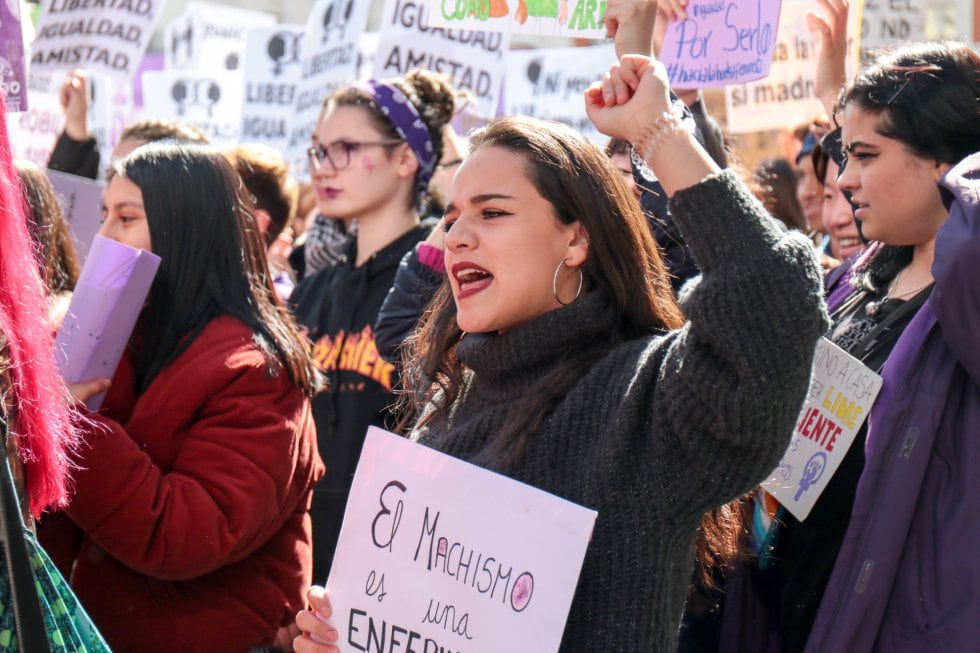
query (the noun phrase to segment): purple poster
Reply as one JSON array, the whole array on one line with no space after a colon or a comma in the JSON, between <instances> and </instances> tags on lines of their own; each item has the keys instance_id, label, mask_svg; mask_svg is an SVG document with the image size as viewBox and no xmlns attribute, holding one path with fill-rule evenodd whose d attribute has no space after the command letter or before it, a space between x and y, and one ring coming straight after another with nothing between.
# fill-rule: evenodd
<instances>
[{"instance_id":1,"label":"purple poster","mask_svg":"<svg viewBox=\"0 0 980 653\"><path fill-rule=\"evenodd\" d=\"M0 0L0 91L5 95L7 112L21 112L27 110L27 90L24 45L22 35L18 0Z\"/></svg>"}]
</instances>

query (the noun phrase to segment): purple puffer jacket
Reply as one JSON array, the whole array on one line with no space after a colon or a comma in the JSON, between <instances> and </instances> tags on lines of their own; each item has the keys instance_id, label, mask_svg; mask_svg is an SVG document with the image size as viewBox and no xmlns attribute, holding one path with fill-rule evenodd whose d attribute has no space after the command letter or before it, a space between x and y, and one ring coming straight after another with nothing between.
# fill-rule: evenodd
<instances>
[{"instance_id":1,"label":"purple puffer jacket","mask_svg":"<svg viewBox=\"0 0 980 653\"><path fill-rule=\"evenodd\" d=\"M865 468L858 486L851 521L807 646L806 653L885 651L890 653L979 650L980 644L980 156L979 152L959 163L940 183L951 214L937 235L933 273L936 284L929 300L914 317L898 341L883 370L884 386L870 414Z\"/></svg>"}]
</instances>

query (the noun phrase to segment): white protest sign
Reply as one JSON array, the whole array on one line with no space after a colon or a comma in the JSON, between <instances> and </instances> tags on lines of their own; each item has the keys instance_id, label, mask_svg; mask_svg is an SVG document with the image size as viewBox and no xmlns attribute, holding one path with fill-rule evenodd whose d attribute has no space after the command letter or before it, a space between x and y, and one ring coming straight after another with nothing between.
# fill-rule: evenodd
<instances>
[{"instance_id":1,"label":"white protest sign","mask_svg":"<svg viewBox=\"0 0 980 653\"><path fill-rule=\"evenodd\" d=\"M280 152L286 151L293 120L293 113L296 102L296 89L300 72L300 53L304 26L281 26L250 29L247 34L244 64L244 101L242 109L241 142L261 142ZM294 161L287 161L293 171L301 173L306 169L306 157L301 154Z\"/></svg>"},{"instance_id":2,"label":"white protest sign","mask_svg":"<svg viewBox=\"0 0 980 653\"><path fill-rule=\"evenodd\" d=\"M670 22L666 29L660 56L667 69L672 88L699 88L714 87L760 79L768 74L773 58L776 34L782 0L692 0L686 8L688 18Z\"/></svg>"},{"instance_id":3,"label":"white protest sign","mask_svg":"<svg viewBox=\"0 0 980 653\"><path fill-rule=\"evenodd\" d=\"M473 97L475 114L490 117L496 114L498 99L503 80L503 55L509 48L510 34L453 28L447 29L432 26L429 19L433 12L422 1L400 0L387 0L381 21L378 51L375 60L374 75L379 78L401 76L416 67L447 75L457 90L470 93Z\"/></svg>"},{"instance_id":4,"label":"white protest sign","mask_svg":"<svg viewBox=\"0 0 980 653\"><path fill-rule=\"evenodd\" d=\"M796 126L826 113L814 90L817 50L806 24L805 13L815 7L810 0L783 0L772 65L769 74L765 79L745 84L730 85L725 88L727 121L728 130L734 134ZM852 78L858 62L860 11L852 8L848 18L847 78Z\"/></svg>"},{"instance_id":5,"label":"white protest sign","mask_svg":"<svg viewBox=\"0 0 980 653\"><path fill-rule=\"evenodd\" d=\"M88 81L90 93L90 101L87 119L89 131L95 139L99 148L102 165L99 174L103 174L111 158L112 152L123 129L137 119L139 113L135 107L133 84L114 78L103 75L90 75Z\"/></svg>"},{"instance_id":6,"label":"white protest sign","mask_svg":"<svg viewBox=\"0 0 980 653\"><path fill-rule=\"evenodd\" d=\"M285 155L288 162L306 156L323 101L334 91L355 79L358 61L358 42L365 28L370 3L350 0L319 0L310 11L304 31L301 50L300 76L296 93L295 114Z\"/></svg>"},{"instance_id":7,"label":"white protest sign","mask_svg":"<svg viewBox=\"0 0 980 653\"><path fill-rule=\"evenodd\" d=\"M36 92L32 89L30 93L30 104L28 110L8 118L10 124L9 135L11 148L15 155L32 161L43 168L46 166L58 137L64 128L65 118L58 95L50 92Z\"/></svg>"},{"instance_id":8,"label":"white protest sign","mask_svg":"<svg viewBox=\"0 0 980 653\"><path fill-rule=\"evenodd\" d=\"M242 98L242 80L241 73L218 71L147 71L142 76L145 107L157 118L180 120L200 128L216 147L231 147L238 143L241 124Z\"/></svg>"},{"instance_id":9,"label":"white protest sign","mask_svg":"<svg viewBox=\"0 0 980 653\"><path fill-rule=\"evenodd\" d=\"M240 70L245 47L245 36L248 29L273 26L277 23L275 15L247 9L203 2L189 2L184 13L166 25L164 39L165 65L167 69Z\"/></svg>"},{"instance_id":10,"label":"white protest sign","mask_svg":"<svg viewBox=\"0 0 980 653\"><path fill-rule=\"evenodd\" d=\"M601 39L606 38L606 30L602 22L606 6L605 0L478 0L418 0L427 4L433 13L432 24L461 29L493 31L548 36L558 36Z\"/></svg>"},{"instance_id":11,"label":"white protest sign","mask_svg":"<svg viewBox=\"0 0 980 653\"><path fill-rule=\"evenodd\" d=\"M617 59L614 46L610 44L581 48L556 48L510 51L506 56L505 100L506 113L510 115L525 115L564 123L588 137L601 147L608 141L608 137L597 131L586 113L583 93L586 88L601 77Z\"/></svg>"},{"instance_id":12,"label":"white protest sign","mask_svg":"<svg viewBox=\"0 0 980 653\"><path fill-rule=\"evenodd\" d=\"M354 478L328 583L341 650L390 651L544 652L557 651L597 513L537 489L372 427L368 432Z\"/></svg>"},{"instance_id":13,"label":"white protest sign","mask_svg":"<svg viewBox=\"0 0 980 653\"><path fill-rule=\"evenodd\" d=\"M790 445L776 469L761 486L772 495L800 521L805 519L842 461L865 420L882 386L882 378L825 337L818 342L814 360L813 375L808 395L798 419Z\"/></svg>"},{"instance_id":14,"label":"white protest sign","mask_svg":"<svg viewBox=\"0 0 980 653\"><path fill-rule=\"evenodd\" d=\"M132 80L148 45L163 6L164 0L47 0L37 26L30 62L32 69L49 72L79 67L95 73L103 73L128 81Z\"/></svg>"},{"instance_id":15,"label":"white protest sign","mask_svg":"<svg viewBox=\"0 0 980 653\"><path fill-rule=\"evenodd\" d=\"M925 25L927 5L932 4L927 0L864 0L861 31L861 50L865 52L898 45L904 42L925 40Z\"/></svg>"}]
</instances>

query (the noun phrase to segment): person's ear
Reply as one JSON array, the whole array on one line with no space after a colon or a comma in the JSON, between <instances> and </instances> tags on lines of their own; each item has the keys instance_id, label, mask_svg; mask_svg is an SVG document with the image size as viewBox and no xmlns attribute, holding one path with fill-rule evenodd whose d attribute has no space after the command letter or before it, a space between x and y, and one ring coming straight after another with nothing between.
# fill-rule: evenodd
<instances>
[{"instance_id":1,"label":"person's ear","mask_svg":"<svg viewBox=\"0 0 980 653\"><path fill-rule=\"evenodd\" d=\"M934 177L937 182L951 169L952 165L949 163L936 161L934 171Z\"/></svg>"},{"instance_id":2,"label":"person's ear","mask_svg":"<svg viewBox=\"0 0 980 653\"><path fill-rule=\"evenodd\" d=\"M588 258L589 246L589 236L587 230L581 222L577 221L569 226L569 239L565 256L568 266L573 267L577 267L583 264Z\"/></svg>"},{"instance_id":3,"label":"person's ear","mask_svg":"<svg viewBox=\"0 0 980 653\"><path fill-rule=\"evenodd\" d=\"M407 143L403 143L396 148L394 155L394 159L397 173L400 178L414 178L420 166L415 153Z\"/></svg>"}]
</instances>

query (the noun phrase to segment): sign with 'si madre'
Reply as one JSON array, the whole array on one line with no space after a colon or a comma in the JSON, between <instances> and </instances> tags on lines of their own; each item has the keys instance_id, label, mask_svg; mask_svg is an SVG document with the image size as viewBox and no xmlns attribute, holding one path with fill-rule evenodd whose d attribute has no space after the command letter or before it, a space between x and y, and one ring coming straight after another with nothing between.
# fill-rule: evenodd
<instances>
[{"instance_id":1,"label":"sign with 'si madre'","mask_svg":"<svg viewBox=\"0 0 980 653\"><path fill-rule=\"evenodd\" d=\"M373 427L368 432L354 479L327 587L332 595L333 623L340 633L340 650L424 652L445 651L535 653L557 651L597 513L550 494Z\"/></svg>"}]
</instances>

